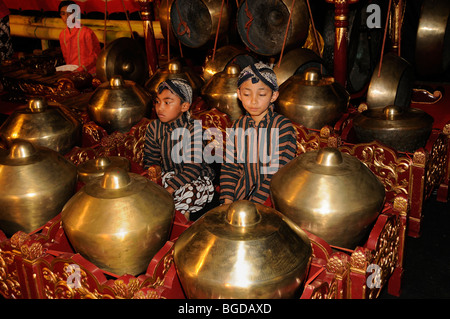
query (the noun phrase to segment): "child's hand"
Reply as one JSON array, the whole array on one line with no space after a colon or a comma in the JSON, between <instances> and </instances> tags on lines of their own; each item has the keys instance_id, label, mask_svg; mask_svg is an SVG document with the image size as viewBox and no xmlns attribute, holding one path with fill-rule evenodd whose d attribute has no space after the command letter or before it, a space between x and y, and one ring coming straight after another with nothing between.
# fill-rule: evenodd
<instances>
[{"instance_id":1,"label":"child's hand","mask_svg":"<svg viewBox=\"0 0 450 319\"><path fill-rule=\"evenodd\" d=\"M233 201L230 199L224 199L223 205L224 204L231 204Z\"/></svg>"}]
</instances>

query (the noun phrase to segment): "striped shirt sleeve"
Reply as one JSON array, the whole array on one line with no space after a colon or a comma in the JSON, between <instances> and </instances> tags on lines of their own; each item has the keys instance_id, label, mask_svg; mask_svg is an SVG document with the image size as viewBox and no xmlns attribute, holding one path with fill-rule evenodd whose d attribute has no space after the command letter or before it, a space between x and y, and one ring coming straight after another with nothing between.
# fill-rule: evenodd
<instances>
[{"instance_id":1,"label":"striped shirt sleeve","mask_svg":"<svg viewBox=\"0 0 450 319\"><path fill-rule=\"evenodd\" d=\"M158 135L157 131L161 129L161 125L158 120L153 120L148 124L145 135L144 140L144 159L143 157L144 164L144 168L147 169L152 165L156 165L161 166L161 147L158 142L157 135Z\"/></svg>"},{"instance_id":2,"label":"striped shirt sleeve","mask_svg":"<svg viewBox=\"0 0 450 319\"><path fill-rule=\"evenodd\" d=\"M183 169L169 180L167 180L167 184L175 190L196 180L198 177L203 175L204 168L203 157L203 152L202 125L192 125L181 131L185 133L180 135L177 143L182 143L188 147L182 151L187 153L187 156L183 157L181 163ZM187 142L182 139L188 138Z\"/></svg>"}]
</instances>

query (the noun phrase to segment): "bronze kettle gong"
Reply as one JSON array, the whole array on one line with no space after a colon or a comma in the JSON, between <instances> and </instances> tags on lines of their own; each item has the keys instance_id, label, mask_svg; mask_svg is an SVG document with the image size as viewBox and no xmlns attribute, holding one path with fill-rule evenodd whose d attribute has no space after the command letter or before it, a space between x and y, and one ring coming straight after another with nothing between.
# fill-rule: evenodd
<instances>
[{"instance_id":1,"label":"bronze kettle gong","mask_svg":"<svg viewBox=\"0 0 450 319\"><path fill-rule=\"evenodd\" d=\"M201 88L204 84L203 78L188 67L183 65L181 61L177 59L173 59L175 60L170 61L163 67L158 69L152 77L145 83L145 87L153 99L156 97L158 85L162 82L168 79L173 79L180 78L185 80L192 86L194 98L200 95Z\"/></svg>"},{"instance_id":2,"label":"bronze kettle gong","mask_svg":"<svg viewBox=\"0 0 450 319\"><path fill-rule=\"evenodd\" d=\"M130 168L130 162L127 158L118 156L102 156L97 158L89 160L83 163L79 164L77 168L78 174L78 179L82 182L86 184L95 179L103 176L107 170L115 167L119 167L124 169L129 172Z\"/></svg>"},{"instance_id":3,"label":"bronze kettle gong","mask_svg":"<svg viewBox=\"0 0 450 319\"><path fill-rule=\"evenodd\" d=\"M115 75L107 82L102 83L93 93L89 100L88 107L88 113L91 119L106 130L109 134L115 131L126 133L146 115L151 105L151 100L150 96L143 88L133 81L125 80L119 75Z\"/></svg>"},{"instance_id":4,"label":"bronze kettle gong","mask_svg":"<svg viewBox=\"0 0 450 319\"><path fill-rule=\"evenodd\" d=\"M412 153L421 147L425 146L432 130L434 121L433 117L421 109L415 108L410 108L404 109L394 105L390 105L380 110L366 110L356 116L353 120L353 125L358 141L364 143L375 141L379 141L386 145L399 151Z\"/></svg>"},{"instance_id":5,"label":"bronze kettle gong","mask_svg":"<svg viewBox=\"0 0 450 319\"><path fill-rule=\"evenodd\" d=\"M232 121L237 119L244 114L244 110L237 96L237 82L240 71L240 69L237 65L231 64L222 72L216 73L205 85L202 89L202 97L210 108L214 107L220 111L228 115Z\"/></svg>"},{"instance_id":6,"label":"bronze kettle gong","mask_svg":"<svg viewBox=\"0 0 450 319\"><path fill-rule=\"evenodd\" d=\"M35 98L28 101L28 105L19 108L12 113L3 124L0 129L0 133L5 140L10 141L14 139L24 139L38 145L52 149L64 155L81 142L81 124L70 111L59 105L53 104L49 104L45 98Z\"/></svg>"},{"instance_id":7,"label":"bronze kettle gong","mask_svg":"<svg viewBox=\"0 0 450 319\"><path fill-rule=\"evenodd\" d=\"M330 77L322 76L320 72L317 68L308 68L303 73L293 75L280 86L279 91L279 96L276 102L276 108L279 113L284 115L293 121L308 128L315 129L320 129L326 125L334 125L335 123L347 109L350 100L350 96L343 86Z\"/></svg>"},{"instance_id":8,"label":"bronze kettle gong","mask_svg":"<svg viewBox=\"0 0 450 319\"><path fill-rule=\"evenodd\" d=\"M66 203L75 192L77 177L77 167L57 152L48 148L35 145L28 141L16 139L11 142L10 148L0 154L0 228L9 236L18 231L31 232L42 226L58 214Z\"/></svg>"},{"instance_id":9,"label":"bronze kettle gong","mask_svg":"<svg viewBox=\"0 0 450 319\"><path fill-rule=\"evenodd\" d=\"M301 154L283 167L273 175L270 188L273 203L276 209L306 230L324 239L328 244L350 249L354 249L369 233L371 225L376 219L384 204L385 188L378 178L358 159L342 152L335 148L324 148L317 151L312 151Z\"/></svg>"},{"instance_id":10,"label":"bronze kettle gong","mask_svg":"<svg viewBox=\"0 0 450 319\"><path fill-rule=\"evenodd\" d=\"M180 235L174 246L174 262L183 288L188 298L198 299L237 298L296 298L307 273L312 252L311 244L305 232L287 218L272 208L245 200L241 200L228 205L223 205L215 208L205 214Z\"/></svg>"},{"instance_id":11,"label":"bronze kettle gong","mask_svg":"<svg viewBox=\"0 0 450 319\"><path fill-rule=\"evenodd\" d=\"M61 213L63 227L68 239L76 251L100 268L118 275L128 274L137 275L144 272L152 258L167 241L175 212L173 199L171 195L159 185L140 175L126 172L123 168L111 168L100 178L95 179L77 192L66 204Z\"/></svg>"}]
</instances>

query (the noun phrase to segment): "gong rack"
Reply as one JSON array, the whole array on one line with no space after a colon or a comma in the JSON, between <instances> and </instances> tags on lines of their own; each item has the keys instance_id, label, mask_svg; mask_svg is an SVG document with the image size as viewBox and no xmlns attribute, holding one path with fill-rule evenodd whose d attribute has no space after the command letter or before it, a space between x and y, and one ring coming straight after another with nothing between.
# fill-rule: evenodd
<instances>
[{"instance_id":1,"label":"gong rack","mask_svg":"<svg viewBox=\"0 0 450 319\"><path fill-rule=\"evenodd\" d=\"M191 224L177 213L173 225L171 237L150 263L146 273L135 277L127 275L119 276L103 271L73 251L64 233L59 215L47 223L43 228L29 234L19 232L8 238L0 232L0 267L6 276L2 277L1 294L6 298L183 298L182 289L178 280L173 262L173 245L177 237ZM380 214L365 245L352 250L332 247L316 236L309 234L313 249L311 264L301 298L336 298L341 299L376 298L386 284L390 293L399 296L403 271L403 256L408 214L408 197L404 194L395 194L386 204L384 209ZM90 141L90 146L76 147L65 156L77 165L85 161L101 156L125 156L132 162L131 171L138 173L160 183L154 170L144 171L141 165L143 142L146 127L151 119L144 119L127 133L114 133L107 136L96 124L90 123L90 129L83 131L85 141ZM295 124L300 153L328 146L340 146L340 137L328 126L319 131L309 130L301 125ZM206 105L200 100L196 100L194 117L209 120L209 124L221 128L224 133L230 123L226 116L215 109L205 109ZM367 282L371 275L365 271L370 263L383 266L378 286L368 287ZM69 265L78 265L82 276L81 285L77 288L67 284L70 273L68 269ZM404 169L404 162L395 158L395 151L385 149L393 158L388 158L389 168L395 170ZM348 152L361 156L360 145L347 146ZM374 144L377 148L384 149L382 145ZM373 156L370 160L378 162ZM96 136L103 136L98 141Z\"/></svg>"},{"instance_id":2,"label":"gong rack","mask_svg":"<svg viewBox=\"0 0 450 319\"><path fill-rule=\"evenodd\" d=\"M358 112L352 109L332 127L327 126L320 130L313 130L294 123L297 134L298 154L327 146L333 146L361 160L380 178L386 188L386 203L365 244L353 250L332 247L316 236L308 233L313 249L311 264L300 298L356 299L376 298L383 287L387 285L389 294L400 295L403 266L405 236L420 237L423 203L437 187L438 200L447 201L450 170L450 123L445 124L442 129L434 129L425 147L411 153L398 152L378 142L359 144L353 139L352 118ZM166 244L152 259L145 274L138 276L119 276L103 271L73 251L62 229L60 214L41 228L29 234L18 232L8 239L0 230L0 272L5 275L0 278L0 293L6 298L28 299L37 298L184 298L173 261L173 245L177 238L190 224L178 212L173 223L172 234ZM132 164L131 170L160 183L157 171L143 171L142 164L143 140L146 126L151 119L144 119L133 127L128 133L114 133L109 135L100 127L90 120L82 110L75 110L83 124L83 144L75 148L65 156L76 165L88 160L106 155L127 157ZM223 131L232 124L227 116L215 109L209 109L200 99L193 106L194 116L203 120L204 127L219 127ZM345 40L341 47L335 47L335 72L340 75L340 81L345 82L345 64L342 60L346 55ZM68 265L78 265L81 270L81 286L71 287L67 280L70 275ZM345 17L349 5L358 0L326 0L336 5L336 16ZM367 285L374 276L366 271L371 264L382 266L381 277L377 279L380 285ZM348 25L347 19L341 18L336 25L336 32L343 36Z\"/></svg>"}]
</instances>

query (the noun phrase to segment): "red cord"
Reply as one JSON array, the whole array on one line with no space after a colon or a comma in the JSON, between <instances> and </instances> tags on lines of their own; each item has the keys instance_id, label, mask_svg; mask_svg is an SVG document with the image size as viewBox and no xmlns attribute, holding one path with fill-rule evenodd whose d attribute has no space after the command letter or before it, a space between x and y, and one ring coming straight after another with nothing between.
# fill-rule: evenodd
<instances>
[{"instance_id":1,"label":"red cord","mask_svg":"<svg viewBox=\"0 0 450 319\"><path fill-rule=\"evenodd\" d=\"M248 8L248 3L246 0L246 7L245 9L246 15L248 18L249 19L245 25L247 39L248 43L254 47L256 51L257 47L257 46L253 44L250 40L249 35L249 31L251 26L254 19L251 13Z\"/></svg>"},{"instance_id":2,"label":"red cord","mask_svg":"<svg viewBox=\"0 0 450 319\"><path fill-rule=\"evenodd\" d=\"M280 55L279 62L278 66L280 66L282 58L283 55L288 33L291 19L293 9L295 2L295 0L293 0L292 4L291 5L288 21L287 25L283 42L282 49Z\"/></svg>"},{"instance_id":3,"label":"red cord","mask_svg":"<svg viewBox=\"0 0 450 319\"><path fill-rule=\"evenodd\" d=\"M378 73L378 77L380 77L382 64L384 52L386 37L388 26L388 25L390 14L392 0L390 0L389 3L387 15L386 19L385 28L382 45L382 47L380 61Z\"/></svg>"},{"instance_id":4,"label":"red cord","mask_svg":"<svg viewBox=\"0 0 450 319\"><path fill-rule=\"evenodd\" d=\"M221 8L220 13L218 24L215 37L214 49L213 50L212 61L214 61L216 50L217 45L218 37L221 21L223 9L224 4L225 0L222 0Z\"/></svg>"}]
</instances>

